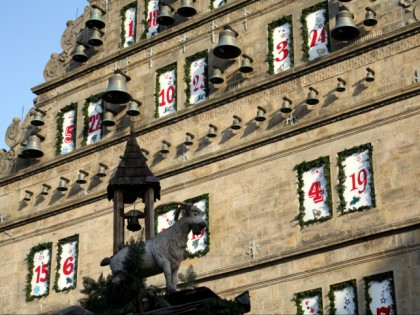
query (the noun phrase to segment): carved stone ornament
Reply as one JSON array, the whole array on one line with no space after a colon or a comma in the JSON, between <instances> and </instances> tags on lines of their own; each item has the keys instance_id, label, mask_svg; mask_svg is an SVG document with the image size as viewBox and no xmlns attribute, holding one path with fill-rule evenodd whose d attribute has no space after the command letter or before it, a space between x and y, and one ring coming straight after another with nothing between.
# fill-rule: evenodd
<instances>
[{"instance_id":1,"label":"carved stone ornament","mask_svg":"<svg viewBox=\"0 0 420 315\"><path fill-rule=\"evenodd\" d=\"M13 122L11 123L6 131L5 139L5 143L11 148L13 148L22 141L24 134L24 129L22 125L20 123L20 118L16 117L14 119L13 117Z\"/></svg>"},{"instance_id":2,"label":"carved stone ornament","mask_svg":"<svg viewBox=\"0 0 420 315\"><path fill-rule=\"evenodd\" d=\"M401 6L403 6L405 8L409 7L415 0L400 0L399 2Z\"/></svg>"},{"instance_id":3,"label":"carved stone ornament","mask_svg":"<svg viewBox=\"0 0 420 315\"><path fill-rule=\"evenodd\" d=\"M12 150L7 151L9 152L4 152L3 150L3 154L0 154L0 176L9 173L10 170L12 166L12 162L16 157L15 152Z\"/></svg>"},{"instance_id":4,"label":"carved stone ornament","mask_svg":"<svg viewBox=\"0 0 420 315\"><path fill-rule=\"evenodd\" d=\"M51 56L51 59L50 59L45 67L43 75L45 81L48 81L65 73L64 68L64 64L62 63L66 60L65 59L57 53L53 53Z\"/></svg>"}]
</instances>

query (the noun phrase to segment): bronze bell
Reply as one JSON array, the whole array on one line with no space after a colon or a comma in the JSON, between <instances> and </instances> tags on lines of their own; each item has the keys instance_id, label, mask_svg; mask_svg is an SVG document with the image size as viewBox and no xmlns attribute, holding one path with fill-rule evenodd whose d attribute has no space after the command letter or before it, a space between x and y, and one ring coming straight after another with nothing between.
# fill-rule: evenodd
<instances>
[{"instance_id":1,"label":"bronze bell","mask_svg":"<svg viewBox=\"0 0 420 315\"><path fill-rule=\"evenodd\" d=\"M49 190L51 189L51 186L47 184L43 184L42 186L43 186L41 193L41 195L45 195L44 196L49 194Z\"/></svg>"},{"instance_id":2,"label":"bronze bell","mask_svg":"<svg viewBox=\"0 0 420 315\"><path fill-rule=\"evenodd\" d=\"M174 24L175 20L173 16L172 17L172 13L174 10L172 7L166 4L162 4L161 7L159 14L157 18L157 22L159 25L168 26Z\"/></svg>"},{"instance_id":3,"label":"bronze bell","mask_svg":"<svg viewBox=\"0 0 420 315\"><path fill-rule=\"evenodd\" d=\"M99 29L103 29L106 25L103 19L103 15L106 11L102 9L95 5L92 5L89 18L88 19L85 23L85 26L91 29L95 28Z\"/></svg>"},{"instance_id":4,"label":"bronze bell","mask_svg":"<svg viewBox=\"0 0 420 315\"><path fill-rule=\"evenodd\" d=\"M367 74L365 78L365 81L368 82L373 82L375 79L374 74L375 74L374 70L373 70L370 68L366 68L367 72Z\"/></svg>"},{"instance_id":5,"label":"bronze bell","mask_svg":"<svg viewBox=\"0 0 420 315\"><path fill-rule=\"evenodd\" d=\"M306 100L306 104L311 105L315 105L319 103L317 96L319 93L315 88L311 87L309 87L309 91L310 90L308 94L308 98Z\"/></svg>"},{"instance_id":6,"label":"bronze bell","mask_svg":"<svg viewBox=\"0 0 420 315\"><path fill-rule=\"evenodd\" d=\"M169 152L169 148L171 145L168 141L164 140L162 142L162 147L160 151L161 154L168 154Z\"/></svg>"},{"instance_id":7,"label":"bronze bell","mask_svg":"<svg viewBox=\"0 0 420 315\"><path fill-rule=\"evenodd\" d=\"M377 24L376 16L376 12L372 9L368 7L364 8L366 9L365 19L362 24L369 27L374 26Z\"/></svg>"},{"instance_id":8,"label":"bronze bell","mask_svg":"<svg viewBox=\"0 0 420 315\"><path fill-rule=\"evenodd\" d=\"M40 147L40 142L45 139L44 137L37 134L32 134L29 138L27 144L25 148L22 152L23 155L28 158L39 158L43 156L44 154Z\"/></svg>"},{"instance_id":9,"label":"bronze bell","mask_svg":"<svg viewBox=\"0 0 420 315\"><path fill-rule=\"evenodd\" d=\"M195 136L192 134L188 132L186 134L186 138L184 144L184 145L189 146L193 145L193 140Z\"/></svg>"},{"instance_id":10,"label":"bronze bell","mask_svg":"<svg viewBox=\"0 0 420 315\"><path fill-rule=\"evenodd\" d=\"M33 119L31 121L31 125L36 126L43 126L45 124L43 120L43 116L47 113L46 112L40 109L35 109L36 113L34 115Z\"/></svg>"},{"instance_id":11,"label":"bronze bell","mask_svg":"<svg viewBox=\"0 0 420 315\"><path fill-rule=\"evenodd\" d=\"M346 86L346 81L341 78L337 78L338 84L336 90L338 92L344 92L346 89L345 84Z\"/></svg>"},{"instance_id":12,"label":"bronze bell","mask_svg":"<svg viewBox=\"0 0 420 315\"><path fill-rule=\"evenodd\" d=\"M241 121L242 121L240 117L236 115L233 115L233 122L231 126L231 129L236 130L242 129L241 128Z\"/></svg>"},{"instance_id":13,"label":"bronze bell","mask_svg":"<svg viewBox=\"0 0 420 315\"><path fill-rule=\"evenodd\" d=\"M85 44L81 44L83 43L78 42L78 45L77 45L74 53L72 58L74 61L82 63L83 62L87 61L89 58L87 53L87 49L90 47Z\"/></svg>"},{"instance_id":14,"label":"bronze bell","mask_svg":"<svg viewBox=\"0 0 420 315\"><path fill-rule=\"evenodd\" d=\"M87 183L86 176L90 175L89 174L88 172L81 170L79 170L79 174L77 179L76 182L76 183L81 184L85 184Z\"/></svg>"},{"instance_id":15,"label":"bronze bell","mask_svg":"<svg viewBox=\"0 0 420 315\"><path fill-rule=\"evenodd\" d=\"M214 66L214 70L211 77L210 77L209 81L214 84L220 84L224 82L223 73L223 71L221 69Z\"/></svg>"},{"instance_id":16,"label":"bronze bell","mask_svg":"<svg viewBox=\"0 0 420 315\"><path fill-rule=\"evenodd\" d=\"M128 75L124 74L121 70L117 69L114 73L109 79L108 87L102 96L103 100L109 103L114 104L123 104L128 102L131 100L131 96L128 92L126 82L132 79Z\"/></svg>"},{"instance_id":17,"label":"bronze bell","mask_svg":"<svg viewBox=\"0 0 420 315\"><path fill-rule=\"evenodd\" d=\"M88 40L88 44L92 46L101 46L103 43L102 37L104 34L102 31L96 28L92 31L90 38Z\"/></svg>"},{"instance_id":18,"label":"bronze bell","mask_svg":"<svg viewBox=\"0 0 420 315\"><path fill-rule=\"evenodd\" d=\"M129 107L127 110L127 115L132 116L136 116L140 115L139 107L140 107L142 103L140 101L136 100L132 99L134 100L131 100Z\"/></svg>"},{"instance_id":19,"label":"bronze bell","mask_svg":"<svg viewBox=\"0 0 420 315\"><path fill-rule=\"evenodd\" d=\"M110 110L106 110L104 116L104 120L103 118L102 125L105 126L109 127L111 126L115 126L116 123L114 117L115 113L114 112Z\"/></svg>"},{"instance_id":20,"label":"bronze bell","mask_svg":"<svg viewBox=\"0 0 420 315\"><path fill-rule=\"evenodd\" d=\"M243 73L249 73L253 71L253 68L251 64L254 61L253 58L252 58L245 54L242 54L242 58L243 57L241 66L239 69L240 72Z\"/></svg>"},{"instance_id":21,"label":"bronze bell","mask_svg":"<svg viewBox=\"0 0 420 315\"><path fill-rule=\"evenodd\" d=\"M133 209L124 214L124 218L128 219L127 220L127 229L130 231L138 231L141 229L141 225L139 223L139 218L143 218L145 217L144 213L138 210Z\"/></svg>"},{"instance_id":22,"label":"bronze bell","mask_svg":"<svg viewBox=\"0 0 420 315\"><path fill-rule=\"evenodd\" d=\"M57 190L63 192L63 191L67 191L68 189L67 184L69 181L70 180L64 177L60 177L59 186L58 185Z\"/></svg>"},{"instance_id":23,"label":"bronze bell","mask_svg":"<svg viewBox=\"0 0 420 315\"><path fill-rule=\"evenodd\" d=\"M255 118L256 121L258 122L262 122L266 120L266 119L265 115L266 111L263 107L259 106L258 105L257 110L258 108L257 115Z\"/></svg>"},{"instance_id":24,"label":"bronze bell","mask_svg":"<svg viewBox=\"0 0 420 315\"><path fill-rule=\"evenodd\" d=\"M104 177L107 175L106 172L107 168L108 170L108 166L102 163L99 163L99 167L98 171L96 175L99 177Z\"/></svg>"},{"instance_id":25,"label":"bronze bell","mask_svg":"<svg viewBox=\"0 0 420 315\"><path fill-rule=\"evenodd\" d=\"M355 39L360 35L360 30L353 24L354 15L344 7L340 7L340 11L336 15L336 25L331 32L331 36L335 39L339 41L350 41Z\"/></svg>"},{"instance_id":26,"label":"bronze bell","mask_svg":"<svg viewBox=\"0 0 420 315\"><path fill-rule=\"evenodd\" d=\"M220 32L218 45L214 48L213 52L215 56L224 59L233 59L241 55L241 49L237 46L236 42L236 38L239 34L228 25L226 25L221 33Z\"/></svg>"},{"instance_id":27,"label":"bronze bell","mask_svg":"<svg viewBox=\"0 0 420 315\"><path fill-rule=\"evenodd\" d=\"M207 136L207 137L211 138L215 138L217 135L216 130L217 132L217 127L215 125L211 124L209 124L209 130Z\"/></svg>"},{"instance_id":28,"label":"bronze bell","mask_svg":"<svg viewBox=\"0 0 420 315\"><path fill-rule=\"evenodd\" d=\"M183 17L190 17L194 16L197 12L197 11L192 4L193 0L181 0L181 2L180 6L177 11L178 14Z\"/></svg>"},{"instance_id":29,"label":"bronze bell","mask_svg":"<svg viewBox=\"0 0 420 315\"><path fill-rule=\"evenodd\" d=\"M30 201L32 197L33 193L32 191L26 190L25 191L25 195L23 200L26 201Z\"/></svg>"},{"instance_id":30,"label":"bronze bell","mask_svg":"<svg viewBox=\"0 0 420 315\"><path fill-rule=\"evenodd\" d=\"M292 110L291 106L292 102L289 98L285 97L283 97L283 101L282 106L280 110L283 113L288 113L292 112Z\"/></svg>"}]
</instances>

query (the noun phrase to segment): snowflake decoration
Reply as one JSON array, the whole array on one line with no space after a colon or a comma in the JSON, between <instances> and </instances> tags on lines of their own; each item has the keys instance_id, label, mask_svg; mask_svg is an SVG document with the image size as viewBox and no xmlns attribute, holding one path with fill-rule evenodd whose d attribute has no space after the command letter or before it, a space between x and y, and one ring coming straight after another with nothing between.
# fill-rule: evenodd
<instances>
[{"instance_id":1,"label":"snowflake decoration","mask_svg":"<svg viewBox=\"0 0 420 315\"><path fill-rule=\"evenodd\" d=\"M33 289L34 295L39 295L40 291L40 289L39 285L36 285Z\"/></svg>"}]
</instances>

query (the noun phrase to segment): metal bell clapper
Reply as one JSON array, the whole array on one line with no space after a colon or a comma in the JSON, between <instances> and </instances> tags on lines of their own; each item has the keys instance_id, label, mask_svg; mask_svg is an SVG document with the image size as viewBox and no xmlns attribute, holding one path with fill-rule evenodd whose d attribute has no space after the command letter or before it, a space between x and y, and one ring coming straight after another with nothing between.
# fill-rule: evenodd
<instances>
[{"instance_id":1,"label":"metal bell clapper","mask_svg":"<svg viewBox=\"0 0 420 315\"><path fill-rule=\"evenodd\" d=\"M43 126L45 123L43 119L43 118L46 114L46 111L36 108L35 109L35 113L33 118L31 121L31 125L39 127L39 126Z\"/></svg>"},{"instance_id":2,"label":"metal bell clapper","mask_svg":"<svg viewBox=\"0 0 420 315\"><path fill-rule=\"evenodd\" d=\"M139 107L142 105L141 101L133 99L132 99L126 113L130 116L136 116L140 115Z\"/></svg>"},{"instance_id":3,"label":"metal bell clapper","mask_svg":"<svg viewBox=\"0 0 420 315\"><path fill-rule=\"evenodd\" d=\"M158 17L157 18L157 23L160 25L166 26L173 25L175 21L174 17L173 17L172 13L174 10L172 7L167 4L161 3L161 6Z\"/></svg>"},{"instance_id":4,"label":"metal bell clapper","mask_svg":"<svg viewBox=\"0 0 420 315\"><path fill-rule=\"evenodd\" d=\"M74 61L82 63L87 61L89 58L87 51L90 47L90 46L84 43L78 42L74 53L72 57L72 58Z\"/></svg>"},{"instance_id":5,"label":"metal bell clapper","mask_svg":"<svg viewBox=\"0 0 420 315\"><path fill-rule=\"evenodd\" d=\"M120 69L116 69L109 79L108 88L103 94L102 99L107 102L113 104L123 104L129 102L132 98L127 89L127 82L131 80L131 77L124 73Z\"/></svg>"},{"instance_id":6,"label":"metal bell clapper","mask_svg":"<svg viewBox=\"0 0 420 315\"><path fill-rule=\"evenodd\" d=\"M280 112L284 113L288 113L292 112L291 103L292 105L292 100L286 97L283 97L283 101L282 106L280 110Z\"/></svg>"},{"instance_id":7,"label":"metal bell clapper","mask_svg":"<svg viewBox=\"0 0 420 315\"><path fill-rule=\"evenodd\" d=\"M306 100L306 104L311 105L315 105L319 103L317 96L320 93L315 88L311 87L309 87L309 91L310 90L308 94L308 98Z\"/></svg>"},{"instance_id":8,"label":"metal bell clapper","mask_svg":"<svg viewBox=\"0 0 420 315\"><path fill-rule=\"evenodd\" d=\"M236 42L236 38L239 34L232 28L228 25L223 27L224 30L220 33L218 45L214 48L213 52L215 56L224 59L233 59L241 55L241 50L238 46Z\"/></svg>"},{"instance_id":9,"label":"metal bell clapper","mask_svg":"<svg viewBox=\"0 0 420 315\"><path fill-rule=\"evenodd\" d=\"M231 126L231 129L236 130L238 130L242 128L241 125L242 120L239 116L235 115L233 115L233 122Z\"/></svg>"},{"instance_id":10,"label":"metal bell clapper","mask_svg":"<svg viewBox=\"0 0 420 315\"><path fill-rule=\"evenodd\" d=\"M213 66L214 70L209 80L211 83L216 84L220 84L224 82L223 71L219 68L215 66Z\"/></svg>"},{"instance_id":11,"label":"metal bell clapper","mask_svg":"<svg viewBox=\"0 0 420 315\"><path fill-rule=\"evenodd\" d=\"M193 140L195 137L194 135L188 132L186 134L186 138L184 142L184 145L189 146L193 145Z\"/></svg>"},{"instance_id":12,"label":"metal bell clapper","mask_svg":"<svg viewBox=\"0 0 420 315\"><path fill-rule=\"evenodd\" d=\"M355 39L360 35L360 31L354 24L353 20L354 16L346 7L342 6L339 11L336 15L336 24L334 28L331 32L331 36L336 40L341 41L350 41Z\"/></svg>"},{"instance_id":13,"label":"metal bell clapper","mask_svg":"<svg viewBox=\"0 0 420 315\"><path fill-rule=\"evenodd\" d=\"M239 72L244 73L249 73L253 71L253 69L252 65L251 65L254 60L249 56L245 54L242 54L243 59L242 60L241 67L239 68Z\"/></svg>"},{"instance_id":14,"label":"metal bell clapper","mask_svg":"<svg viewBox=\"0 0 420 315\"><path fill-rule=\"evenodd\" d=\"M92 3L91 8L90 15L88 19L85 23L85 26L91 29L95 28L99 29L103 29L106 25L104 20L103 19L103 15L105 15L106 11L100 7Z\"/></svg>"},{"instance_id":15,"label":"metal bell clapper","mask_svg":"<svg viewBox=\"0 0 420 315\"><path fill-rule=\"evenodd\" d=\"M178 14L183 17L191 17L195 15L196 15L197 11L194 7L192 3L196 1L194 0L181 0L181 2L180 6L177 11Z\"/></svg>"},{"instance_id":16,"label":"metal bell clapper","mask_svg":"<svg viewBox=\"0 0 420 315\"><path fill-rule=\"evenodd\" d=\"M266 115L266 111L265 108L264 108L260 106L257 107L258 111L257 109L257 114L255 118L256 121L258 122L262 122L266 120L265 113Z\"/></svg>"}]
</instances>

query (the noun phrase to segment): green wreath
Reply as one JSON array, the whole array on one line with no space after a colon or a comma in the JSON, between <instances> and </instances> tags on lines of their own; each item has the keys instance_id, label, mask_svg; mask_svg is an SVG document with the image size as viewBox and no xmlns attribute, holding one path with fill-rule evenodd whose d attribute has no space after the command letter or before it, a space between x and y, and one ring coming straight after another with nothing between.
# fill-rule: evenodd
<instances>
[{"instance_id":1,"label":"green wreath","mask_svg":"<svg viewBox=\"0 0 420 315\"><path fill-rule=\"evenodd\" d=\"M191 77L190 79L191 73L191 64L195 61L202 58L205 58L205 63L206 63L204 71L206 76L205 81L205 88L206 98L208 97L210 89L209 87L208 80L208 53L206 49L205 51L199 52L191 56L186 58L186 61L184 67L184 80L186 84L185 95L186 95L185 106L187 107L191 105L190 102L191 90L190 92L191 86Z\"/></svg>"},{"instance_id":2,"label":"green wreath","mask_svg":"<svg viewBox=\"0 0 420 315\"><path fill-rule=\"evenodd\" d=\"M268 24L268 52L266 61L268 62L269 66L269 68L268 73L271 75L275 74L274 71L274 57L273 53L274 47L274 37L273 33L275 28L283 25L287 23L289 23L291 27L290 38L289 37L290 42L289 43L291 48L289 51L289 55L292 67L294 63L293 44L293 34L292 21L292 17L291 15L289 16L285 16L279 19Z\"/></svg>"},{"instance_id":3,"label":"green wreath","mask_svg":"<svg viewBox=\"0 0 420 315\"><path fill-rule=\"evenodd\" d=\"M79 244L79 236L80 235L76 234L75 235L59 240L57 244L58 250L56 260L57 258L57 263L55 277L54 287L53 287L56 292L67 292L71 290L76 288L77 284L77 271L78 263L75 264L74 269L74 280L73 285L63 289L59 289L58 285L58 281L60 274L59 275L59 270L61 270L61 263L62 247L61 245L72 242L76 242L76 258L78 262Z\"/></svg>"},{"instance_id":4,"label":"green wreath","mask_svg":"<svg viewBox=\"0 0 420 315\"><path fill-rule=\"evenodd\" d=\"M69 111L73 110L75 111L74 122L73 136L73 140L74 142L77 128L77 103L71 103L59 111L56 117L57 129L56 137L55 152L56 156L61 155L61 150L63 138L63 132L64 114ZM76 148L76 144L75 142L75 146Z\"/></svg>"}]
</instances>

